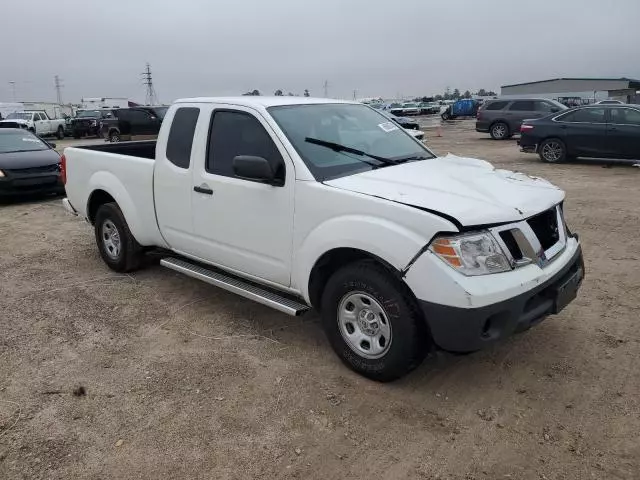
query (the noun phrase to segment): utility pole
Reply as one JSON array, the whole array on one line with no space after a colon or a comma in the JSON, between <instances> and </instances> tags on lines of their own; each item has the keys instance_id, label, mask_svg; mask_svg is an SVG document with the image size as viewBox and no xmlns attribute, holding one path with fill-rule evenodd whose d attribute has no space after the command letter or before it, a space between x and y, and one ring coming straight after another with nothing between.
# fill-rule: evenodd
<instances>
[{"instance_id":1,"label":"utility pole","mask_svg":"<svg viewBox=\"0 0 640 480\"><path fill-rule=\"evenodd\" d=\"M146 67L145 71L141 74L143 78L143 82L146 86L146 94L145 105L157 105L159 102L153 84L151 69L149 63L146 63Z\"/></svg>"},{"instance_id":2,"label":"utility pole","mask_svg":"<svg viewBox=\"0 0 640 480\"><path fill-rule=\"evenodd\" d=\"M324 93L324 98L329 98L328 93L328 89L329 85L328 80L325 80L323 85Z\"/></svg>"},{"instance_id":3,"label":"utility pole","mask_svg":"<svg viewBox=\"0 0 640 480\"><path fill-rule=\"evenodd\" d=\"M355 102L357 95L357 90L354 89L353 92L353 99Z\"/></svg>"},{"instance_id":4,"label":"utility pole","mask_svg":"<svg viewBox=\"0 0 640 480\"><path fill-rule=\"evenodd\" d=\"M57 102L60 106L62 103L62 95L61 90L63 86L61 82L61 80L58 75L54 75L54 81L57 97Z\"/></svg>"},{"instance_id":5,"label":"utility pole","mask_svg":"<svg viewBox=\"0 0 640 480\"><path fill-rule=\"evenodd\" d=\"M16 102L16 94L15 81L9 81L8 83L11 85L12 91L13 102Z\"/></svg>"}]
</instances>

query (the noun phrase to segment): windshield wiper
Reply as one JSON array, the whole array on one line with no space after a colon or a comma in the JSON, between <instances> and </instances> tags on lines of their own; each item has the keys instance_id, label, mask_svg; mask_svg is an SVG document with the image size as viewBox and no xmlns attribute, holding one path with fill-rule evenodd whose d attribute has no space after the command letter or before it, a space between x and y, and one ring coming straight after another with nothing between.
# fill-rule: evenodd
<instances>
[{"instance_id":1,"label":"windshield wiper","mask_svg":"<svg viewBox=\"0 0 640 480\"><path fill-rule=\"evenodd\" d=\"M304 141L317 145L326 147L338 152L342 152L351 153L360 156L365 156L376 160L384 165L395 165L397 162L391 159L371 154L354 148L329 141L310 137L306 137ZM369 162L363 159L360 160L376 168L381 167L382 165Z\"/></svg>"}]
</instances>

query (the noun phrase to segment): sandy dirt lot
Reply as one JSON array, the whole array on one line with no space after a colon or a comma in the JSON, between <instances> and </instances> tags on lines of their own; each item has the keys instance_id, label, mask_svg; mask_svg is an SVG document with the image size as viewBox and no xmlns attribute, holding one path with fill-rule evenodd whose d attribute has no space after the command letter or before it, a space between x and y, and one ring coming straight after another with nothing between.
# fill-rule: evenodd
<instances>
[{"instance_id":1,"label":"sandy dirt lot","mask_svg":"<svg viewBox=\"0 0 640 480\"><path fill-rule=\"evenodd\" d=\"M577 300L559 315L488 350L467 356L434 355L411 375L392 384L377 384L356 375L340 363L325 339L315 313L297 320L150 263L149 267L129 276L110 272L99 258L90 227L62 211L59 199L13 202L0 205L0 479L251 479L609 479L640 479L640 300L640 252L640 169L617 165L607 168L597 162L545 166L536 156L520 153L514 141L495 142L473 131L473 121L446 125L439 139L429 130L429 143L439 154L453 153L486 159L498 166L545 177L567 190L566 213L570 226L581 235L588 274Z\"/></svg>"}]
</instances>

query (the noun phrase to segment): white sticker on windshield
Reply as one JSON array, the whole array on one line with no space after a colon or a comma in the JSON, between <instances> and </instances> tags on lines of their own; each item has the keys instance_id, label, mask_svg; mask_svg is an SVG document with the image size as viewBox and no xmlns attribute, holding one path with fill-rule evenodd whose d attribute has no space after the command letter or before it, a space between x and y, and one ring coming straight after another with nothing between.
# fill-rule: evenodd
<instances>
[{"instance_id":1,"label":"white sticker on windshield","mask_svg":"<svg viewBox=\"0 0 640 480\"><path fill-rule=\"evenodd\" d=\"M384 132L388 133L392 131L396 130L399 128L392 122L386 122L378 125Z\"/></svg>"}]
</instances>

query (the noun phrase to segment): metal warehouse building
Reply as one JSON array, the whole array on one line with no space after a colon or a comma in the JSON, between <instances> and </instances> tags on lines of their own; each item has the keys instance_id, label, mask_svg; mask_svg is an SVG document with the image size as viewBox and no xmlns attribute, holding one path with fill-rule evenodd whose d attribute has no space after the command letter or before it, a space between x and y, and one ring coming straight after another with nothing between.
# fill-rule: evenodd
<instances>
[{"instance_id":1,"label":"metal warehouse building","mask_svg":"<svg viewBox=\"0 0 640 480\"><path fill-rule=\"evenodd\" d=\"M591 103L599 100L610 99L620 100L626 103L640 103L640 80L625 78L558 78L548 80L501 86L501 97L515 97L520 96L555 99L560 101L567 100L571 103Z\"/></svg>"}]
</instances>

